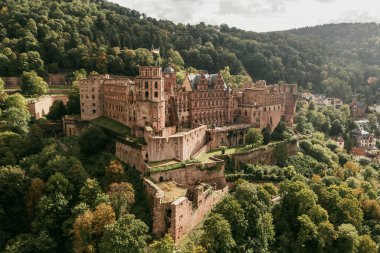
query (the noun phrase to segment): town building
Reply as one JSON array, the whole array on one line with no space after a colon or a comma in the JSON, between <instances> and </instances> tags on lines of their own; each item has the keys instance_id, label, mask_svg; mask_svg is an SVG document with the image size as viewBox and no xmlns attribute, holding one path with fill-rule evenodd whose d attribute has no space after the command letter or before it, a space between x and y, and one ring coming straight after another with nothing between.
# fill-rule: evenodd
<instances>
[{"instance_id":1,"label":"town building","mask_svg":"<svg viewBox=\"0 0 380 253\"><path fill-rule=\"evenodd\" d=\"M356 95L352 100L352 101L349 105L351 114L354 119L361 119L365 117L366 113L367 107L366 103L362 101L358 101L356 97Z\"/></svg>"}]
</instances>

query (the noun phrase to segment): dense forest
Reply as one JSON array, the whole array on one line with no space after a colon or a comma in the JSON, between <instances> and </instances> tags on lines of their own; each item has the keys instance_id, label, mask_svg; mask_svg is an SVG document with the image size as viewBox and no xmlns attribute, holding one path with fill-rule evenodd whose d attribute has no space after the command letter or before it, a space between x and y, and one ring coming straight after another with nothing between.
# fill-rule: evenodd
<instances>
[{"instance_id":1,"label":"dense forest","mask_svg":"<svg viewBox=\"0 0 380 253\"><path fill-rule=\"evenodd\" d=\"M148 49L153 46L159 49L165 64L169 62L179 64L177 60L170 57L170 53L179 53L187 67L216 72L228 66L233 74L241 74L250 75L254 80L265 79L270 83L282 82L297 83L304 88L349 100L354 91L364 95L371 101L375 100L374 94L379 84L369 86L365 83L369 76L380 76L380 68L376 65L378 52L377 42L378 26L373 24L330 25L284 32L258 33L241 30L227 25L212 26L201 23L197 25L176 24L170 21L153 19L143 14L107 1L99 0L67 0L55 1L5 0L0 3L0 76L9 76L20 75L25 71L35 71L43 76L50 72L62 72L83 69L105 73L134 75L137 65L156 64Z\"/></svg>"}]
</instances>

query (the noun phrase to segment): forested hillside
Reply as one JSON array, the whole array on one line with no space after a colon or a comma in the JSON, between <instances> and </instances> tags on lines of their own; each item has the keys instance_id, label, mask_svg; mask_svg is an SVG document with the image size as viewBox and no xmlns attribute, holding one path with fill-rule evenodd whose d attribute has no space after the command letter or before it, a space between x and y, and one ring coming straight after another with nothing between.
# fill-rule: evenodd
<instances>
[{"instance_id":1,"label":"forested hillside","mask_svg":"<svg viewBox=\"0 0 380 253\"><path fill-rule=\"evenodd\" d=\"M313 27L310 27L292 30L290 32L296 35L309 38L309 39L318 43L322 46L325 46L328 50L336 55L357 60L365 64L376 65L380 65L380 25L375 23L346 23L342 24L331 24Z\"/></svg>"},{"instance_id":2,"label":"forested hillside","mask_svg":"<svg viewBox=\"0 0 380 253\"><path fill-rule=\"evenodd\" d=\"M184 61L184 67L191 67L215 72L229 65L232 74L242 73L248 74L254 79L264 79L271 83L282 81L291 83L296 82L305 88L309 88L348 100L355 89L373 100L372 95L377 87L368 87L365 82L369 76L380 76L380 68L369 64L376 63L376 55L372 53L373 59L367 58L356 42L363 45L366 37L373 37L369 51L376 48L376 34L380 30L372 24L363 24L357 34L354 25L340 32L334 32L334 43L325 38L332 28L327 27L307 28L290 32L262 33L249 32L225 25L213 26L204 24L192 25L176 24L170 21L156 20L138 12L107 1L99 0L51 0L5 0L0 3L0 76L20 75L24 71L36 71L41 75L45 75L49 72L73 71L83 68L89 71L96 71L100 73L123 74L134 75L137 65L154 64L154 59L148 50L153 46L159 49L164 62L172 61L169 54L178 52Z\"/></svg>"}]
</instances>

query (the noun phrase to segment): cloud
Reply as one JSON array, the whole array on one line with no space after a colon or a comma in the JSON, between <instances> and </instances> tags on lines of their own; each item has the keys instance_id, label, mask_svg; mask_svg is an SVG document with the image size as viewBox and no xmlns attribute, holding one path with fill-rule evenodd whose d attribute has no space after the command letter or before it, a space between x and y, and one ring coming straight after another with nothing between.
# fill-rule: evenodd
<instances>
[{"instance_id":1,"label":"cloud","mask_svg":"<svg viewBox=\"0 0 380 253\"><path fill-rule=\"evenodd\" d=\"M336 1L337 0L314 0L321 3L332 3Z\"/></svg>"},{"instance_id":2,"label":"cloud","mask_svg":"<svg viewBox=\"0 0 380 253\"><path fill-rule=\"evenodd\" d=\"M350 10L346 12L340 17L331 21L333 23L345 23L364 22L374 22L378 23L380 22L380 18L378 17L376 17L370 14L369 11L364 11Z\"/></svg>"},{"instance_id":3,"label":"cloud","mask_svg":"<svg viewBox=\"0 0 380 253\"><path fill-rule=\"evenodd\" d=\"M216 14L221 15L235 15L238 17L247 17L268 15L278 13L284 12L289 4L299 0L290 0L286 1L280 0L255 0L251 1L243 0L236 0L232 1L228 0L220 0L219 3L219 8Z\"/></svg>"},{"instance_id":4,"label":"cloud","mask_svg":"<svg viewBox=\"0 0 380 253\"><path fill-rule=\"evenodd\" d=\"M375 17L380 17L379 0L362 0L358 1L340 0L231 0L167 0L163 1L153 0L110 0L128 8L137 10L151 17L159 19L166 19L175 22L195 24L201 22L216 25L224 23L233 26L248 30L261 31L268 31L283 30L306 26L310 26L327 23L350 22L376 22L380 21Z\"/></svg>"}]
</instances>

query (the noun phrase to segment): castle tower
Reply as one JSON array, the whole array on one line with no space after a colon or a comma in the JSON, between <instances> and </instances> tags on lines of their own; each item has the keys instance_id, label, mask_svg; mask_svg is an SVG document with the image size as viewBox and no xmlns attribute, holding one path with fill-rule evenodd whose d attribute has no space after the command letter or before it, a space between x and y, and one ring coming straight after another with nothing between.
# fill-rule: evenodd
<instances>
[{"instance_id":1,"label":"castle tower","mask_svg":"<svg viewBox=\"0 0 380 253\"><path fill-rule=\"evenodd\" d=\"M176 86L176 73L174 69L169 65L163 70L164 82L164 87L165 95L168 95L173 94Z\"/></svg>"},{"instance_id":2,"label":"castle tower","mask_svg":"<svg viewBox=\"0 0 380 253\"><path fill-rule=\"evenodd\" d=\"M80 81L80 92L81 114L81 118L84 120L92 120L97 118L103 115L103 107L102 86L104 79L109 79L109 75L93 75L88 78Z\"/></svg>"},{"instance_id":3,"label":"castle tower","mask_svg":"<svg viewBox=\"0 0 380 253\"><path fill-rule=\"evenodd\" d=\"M156 131L161 131L165 126L165 109L164 86L164 80L162 76L162 72L161 67L157 66L150 66L146 67L139 67L139 75L136 79L136 83L138 88L137 103L138 116L137 126L141 127L150 126Z\"/></svg>"}]
</instances>

